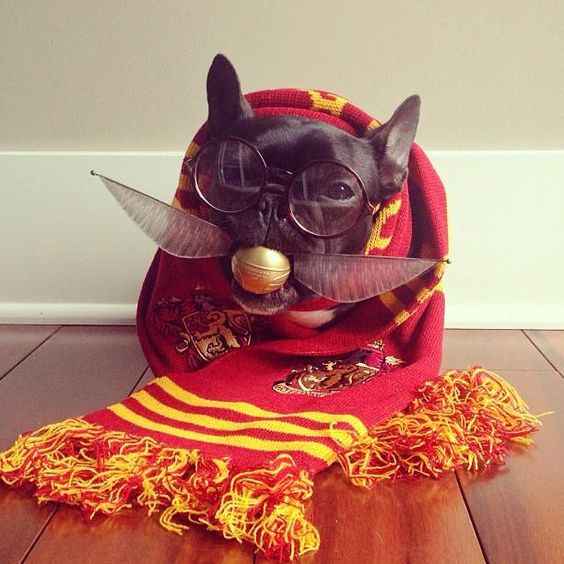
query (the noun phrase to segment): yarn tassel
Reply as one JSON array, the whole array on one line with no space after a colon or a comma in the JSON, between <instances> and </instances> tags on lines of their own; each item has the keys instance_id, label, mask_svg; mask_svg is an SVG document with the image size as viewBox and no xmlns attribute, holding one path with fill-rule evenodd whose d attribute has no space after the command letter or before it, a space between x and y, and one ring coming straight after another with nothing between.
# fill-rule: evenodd
<instances>
[{"instance_id":1,"label":"yarn tassel","mask_svg":"<svg viewBox=\"0 0 564 564\"><path fill-rule=\"evenodd\" d=\"M425 476L437 477L444 472L464 469L472 472L492 464L503 464L510 442L528 444L533 440L527 436L539 428L540 420L528 412L528 407L510 384L497 375L480 367L474 367L465 371L448 371L436 380L426 383L419 389L416 397L405 410L396 414L386 421L372 428L368 436L360 438L337 456L345 472L355 485L372 488L381 480Z\"/></svg>"},{"instance_id":2,"label":"yarn tassel","mask_svg":"<svg viewBox=\"0 0 564 564\"><path fill-rule=\"evenodd\" d=\"M240 542L244 540L254 543L266 556L288 560L319 548L319 531L305 518L305 502L312 496L313 484L306 471L298 469L289 455L280 455L267 465L242 472L234 470L227 459L206 459L196 451L165 447L149 437L138 438L122 432L110 431L76 417L19 437L10 450L0 454L0 480L15 487L31 484L35 486L35 496L39 502L54 501L79 506L90 519L97 513L111 514L136 504L145 507L149 514L159 511L161 525L172 532L179 533L188 528L187 521L202 524Z\"/></svg>"}]
</instances>

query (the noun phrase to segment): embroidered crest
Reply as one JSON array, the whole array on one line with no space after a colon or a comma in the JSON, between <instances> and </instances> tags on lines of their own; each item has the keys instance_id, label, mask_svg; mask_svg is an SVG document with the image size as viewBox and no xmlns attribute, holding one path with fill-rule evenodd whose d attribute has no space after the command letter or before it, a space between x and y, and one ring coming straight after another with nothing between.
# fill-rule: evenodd
<instances>
[{"instance_id":1,"label":"embroidered crest","mask_svg":"<svg viewBox=\"0 0 564 564\"><path fill-rule=\"evenodd\" d=\"M350 354L346 358L325 360L317 364L308 364L301 368L293 368L284 381L274 382L273 391L284 394L303 394L321 397L333 394L356 385L366 383L383 371L387 370L394 366L405 363L401 359L391 356L385 356L383 342L378 340L357 351Z\"/></svg>"},{"instance_id":2,"label":"embroidered crest","mask_svg":"<svg viewBox=\"0 0 564 564\"><path fill-rule=\"evenodd\" d=\"M245 312L239 309L229 300L215 300L201 288L197 288L190 299L185 300L175 297L160 298L155 307L155 328L164 335L169 336L174 335L176 339L175 347L178 353L186 355L187 363L191 368L196 369L233 349L249 345L251 341L251 320Z\"/></svg>"}]
</instances>

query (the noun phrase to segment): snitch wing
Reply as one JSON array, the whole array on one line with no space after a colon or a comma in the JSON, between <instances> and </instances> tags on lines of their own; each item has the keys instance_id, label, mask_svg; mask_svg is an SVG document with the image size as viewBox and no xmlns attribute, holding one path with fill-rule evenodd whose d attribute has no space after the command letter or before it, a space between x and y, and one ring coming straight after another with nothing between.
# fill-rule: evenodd
<instances>
[{"instance_id":1,"label":"snitch wing","mask_svg":"<svg viewBox=\"0 0 564 564\"><path fill-rule=\"evenodd\" d=\"M360 255L304 254L296 254L294 258L294 277L311 290L322 296L338 302L351 303L365 300L393 289L426 272L440 261L430 259Z\"/></svg>"},{"instance_id":2,"label":"snitch wing","mask_svg":"<svg viewBox=\"0 0 564 564\"><path fill-rule=\"evenodd\" d=\"M172 255L184 258L204 258L228 255L232 244L230 237L218 227L198 217L173 207L134 189L102 175L92 172L92 174L99 177L109 191L131 219L138 225L143 232L163 250Z\"/></svg>"}]
</instances>

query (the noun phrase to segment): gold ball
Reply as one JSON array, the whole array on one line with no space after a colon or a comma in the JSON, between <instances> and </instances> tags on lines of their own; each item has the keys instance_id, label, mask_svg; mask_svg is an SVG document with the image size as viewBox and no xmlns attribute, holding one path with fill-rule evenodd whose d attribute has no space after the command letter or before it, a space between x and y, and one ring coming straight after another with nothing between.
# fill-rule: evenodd
<instances>
[{"instance_id":1,"label":"gold ball","mask_svg":"<svg viewBox=\"0 0 564 564\"><path fill-rule=\"evenodd\" d=\"M282 287L288 278L291 270L290 260L279 251L261 246L238 249L232 258L231 265L233 274L238 283L247 291L257 294L267 294L275 291Z\"/></svg>"}]
</instances>

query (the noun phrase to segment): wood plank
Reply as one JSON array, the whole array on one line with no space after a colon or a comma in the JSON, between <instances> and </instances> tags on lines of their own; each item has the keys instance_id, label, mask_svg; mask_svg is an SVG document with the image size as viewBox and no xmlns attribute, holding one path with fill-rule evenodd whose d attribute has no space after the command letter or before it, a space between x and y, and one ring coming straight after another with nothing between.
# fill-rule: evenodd
<instances>
[{"instance_id":1,"label":"wood plank","mask_svg":"<svg viewBox=\"0 0 564 564\"><path fill-rule=\"evenodd\" d=\"M129 393L139 378L145 366L145 362L138 345L134 327L65 327L54 335L6 376L0 383L0 450L7 448L20 432L71 416L83 414L116 401ZM57 506L50 504L41 508L28 496L0 485L0 562L17 562L23 556L52 515Z\"/></svg>"},{"instance_id":2,"label":"wood plank","mask_svg":"<svg viewBox=\"0 0 564 564\"><path fill-rule=\"evenodd\" d=\"M154 375L151 369L147 368L142 377L139 381L135 387L134 392L138 391L148 384L154 379Z\"/></svg>"},{"instance_id":3,"label":"wood plank","mask_svg":"<svg viewBox=\"0 0 564 564\"><path fill-rule=\"evenodd\" d=\"M10 370L59 329L58 325L0 325L0 379Z\"/></svg>"},{"instance_id":4,"label":"wood plank","mask_svg":"<svg viewBox=\"0 0 564 564\"><path fill-rule=\"evenodd\" d=\"M0 484L0 562L7 564L20 562L22 557L40 533L55 511L57 506L51 503L38 506L36 501L31 497L30 493L10 489Z\"/></svg>"},{"instance_id":5,"label":"wood plank","mask_svg":"<svg viewBox=\"0 0 564 564\"><path fill-rule=\"evenodd\" d=\"M371 491L354 486L343 474L339 466L335 465L316 477L312 508L312 518L320 532L321 544L318 553L306 555L297 561L301 563L340 564L347 562L371 563L384 562L388 564L412 562L424 563L453 562L472 564L484 562L481 550L468 515L454 474L450 474L439 480L425 479L410 481L383 482ZM257 556L257 563L266 564L267 560Z\"/></svg>"},{"instance_id":6,"label":"wood plank","mask_svg":"<svg viewBox=\"0 0 564 564\"><path fill-rule=\"evenodd\" d=\"M120 399L129 394L146 365L133 327L65 327L52 337L47 343L28 358L0 382L0 449L7 448L18 433L69 417L85 414Z\"/></svg>"},{"instance_id":7,"label":"wood plank","mask_svg":"<svg viewBox=\"0 0 564 564\"><path fill-rule=\"evenodd\" d=\"M303 558L302 562L340 562L353 557L357 562L443 561L484 562L453 476L439 481L425 480L381 485L370 493L350 485L336 467L318 476L313 503L314 519L322 534L322 546L319 554ZM96 518L93 523L85 524L73 508L60 508L28 558L31 562L73 561L104 562L111 560L162 562L185 560L199 562L248 562L252 559L250 546L240 546L196 525L183 538L162 530L153 518L147 519L141 511L127 511L111 518ZM508 507L503 516L506 522L496 528L497 536L509 532L512 537L521 536L523 544L531 544L527 537L538 535L539 524L553 539L558 539L557 525L562 519L562 506L549 508L545 493L535 509L527 530L514 531L511 513L516 503L525 514L536 494L521 496L522 485L508 487L511 503L501 500L503 492L498 497L498 503ZM469 331L465 338L450 340L451 359L472 358L477 343L486 348L482 358L493 360L487 367L496 369L512 360L511 346L523 346L523 341L513 336L496 341L500 333L520 333L516 332L485 332ZM539 552L535 546L527 553L520 549L520 553L534 558L520 560L512 553L498 549L500 558L484 539L493 524L476 522L490 562L556 562L548 552ZM0 489L0 561L12 562L17 559L5 558L3 536L2 492ZM16 506L11 508L12 514L17 514L21 501L29 502L33 512L38 510L29 500L16 492L8 492ZM549 509L552 528L548 527L538 515L545 504ZM518 365L519 370L532 360L528 350ZM562 430L562 424L547 444L556 445ZM484 515L496 508L495 498L479 514ZM548 393L553 405L562 404L561 396ZM141 387L153 377L147 370L137 387ZM480 477L461 475L461 479L480 483ZM547 484L560 484L559 476L551 475ZM21 535L21 526L11 527L11 536ZM475 333L490 333L487 338L469 339ZM536 543L550 544L543 531ZM496 468L497 479L488 482L494 484L506 476ZM495 493L490 490L480 501L487 503ZM555 469L562 466L562 455L553 461ZM561 551L563 545L552 542L552 551ZM533 405L532 394L522 389L523 394ZM67 546L79 545L76 551L67 552ZM0 403L0 419L3 424L3 407ZM546 426L538 437L537 444L547 430ZM472 511L478 506L468 498ZM543 361L541 371L551 368ZM515 377L526 376L527 372L517 372ZM496 351L500 348L502 353L496 362ZM535 375L545 377L550 370ZM50 529L58 534L47 536ZM461 345L457 352L453 342ZM0 401L4 393L0 385ZM514 464L511 458L510 463L512 474ZM11 539L7 529L5 539ZM467 484L465 480L465 492L468 496Z\"/></svg>"},{"instance_id":8,"label":"wood plank","mask_svg":"<svg viewBox=\"0 0 564 564\"><path fill-rule=\"evenodd\" d=\"M207 531L202 526L194 525L181 536L167 531L160 526L156 517L147 517L139 508L125 511L110 517L98 516L91 521L83 520L75 509L67 507L61 507L48 526L26 561L27 564L56 562L90 564L104 564L108 562L155 564L185 562L193 564L216 563L237 564L242 563L251 564L253 560L253 553L250 545L240 545L235 541L228 541L218 534Z\"/></svg>"},{"instance_id":9,"label":"wood plank","mask_svg":"<svg viewBox=\"0 0 564 564\"><path fill-rule=\"evenodd\" d=\"M544 330L529 330L524 332L534 343L542 353L560 374L564 376L564 331Z\"/></svg>"},{"instance_id":10,"label":"wood plank","mask_svg":"<svg viewBox=\"0 0 564 564\"><path fill-rule=\"evenodd\" d=\"M564 418L561 408L564 403L564 383L556 371L508 371L501 374L515 386L529 405L532 411L538 413L555 409L555 414L544 417L542 430L535 435L535 446L527 448L513 448L505 466L490 468L478 474L460 473L459 477L469 509L488 561L493 564L509 562L513 564L558 563L564 562L564 537L561 532L564 519L564 491L562 473L564 466L564 453L561 442L564 431Z\"/></svg>"},{"instance_id":11,"label":"wood plank","mask_svg":"<svg viewBox=\"0 0 564 564\"><path fill-rule=\"evenodd\" d=\"M520 330L467 330L453 329L445 331L444 350L442 364L443 370L454 368L462 369L474 365L480 365L492 370L551 370L551 366L539 353L526 336Z\"/></svg>"},{"instance_id":12,"label":"wood plank","mask_svg":"<svg viewBox=\"0 0 564 564\"><path fill-rule=\"evenodd\" d=\"M36 502L27 494L0 485L0 515L10 515L10 519L4 519L0 524L0 562L16 562L22 554L22 548L18 543L14 543L9 540L23 537L23 545L33 540L33 531L39 532L54 510L54 504L48 504L38 508ZM54 333L59 330L61 326L37 325L0 325L0 378L4 375L44 343ZM26 539L26 529L30 533ZM22 523L26 524L22 532Z\"/></svg>"}]
</instances>

